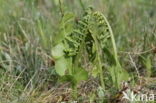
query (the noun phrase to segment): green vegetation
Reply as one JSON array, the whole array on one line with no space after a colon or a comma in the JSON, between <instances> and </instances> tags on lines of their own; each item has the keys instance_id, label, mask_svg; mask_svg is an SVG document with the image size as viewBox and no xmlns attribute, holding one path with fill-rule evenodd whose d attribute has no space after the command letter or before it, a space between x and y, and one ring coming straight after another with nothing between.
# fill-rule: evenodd
<instances>
[{"instance_id":1,"label":"green vegetation","mask_svg":"<svg viewBox=\"0 0 156 103\"><path fill-rule=\"evenodd\" d=\"M127 103L122 100L122 92L130 89L136 91L144 92L144 90L149 93L155 90L156 65L155 61L156 55L156 4L155 0L0 0L0 103L70 103L76 102L81 103ZM144 88L138 90L139 87Z\"/></svg>"}]
</instances>

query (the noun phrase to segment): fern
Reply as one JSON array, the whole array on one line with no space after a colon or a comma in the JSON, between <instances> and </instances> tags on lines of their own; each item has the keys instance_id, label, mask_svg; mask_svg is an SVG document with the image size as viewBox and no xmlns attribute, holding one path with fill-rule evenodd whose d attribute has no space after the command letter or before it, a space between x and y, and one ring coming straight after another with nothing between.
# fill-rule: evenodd
<instances>
[{"instance_id":1,"label":"fern","mask_svg":"<svg viewBox=\"0 0 156 103\"><path fill-rule=\"evenodd\" d=\"M70 81L73 86L71 86L75 89L78 82L82 80L86 80L88 75L88 73L82 67L79 62L80 59L81 61L81 54L84 48L88 55L89 62L90 62L94 65L98 72L96 73L99 75L101 84L104 90L105 87L103 71L103 67L102 63L105 62L102 57L103 57L104 53L103 51L106 46L106 42L110 42L110 38L112 43L114 51L115 64L114 65L116 66L113 66L113 70L110 70L110 75L112 75L112 81L118 88L121 81L124 77L126 73L121 67L117 56L117 52L115 44L115 42L112 30L107 20L103 14L99 12L94 12L92 8L89 8L85 13L81 19L77 22L74 21L74 16L70 14L65 14L62 20L61 26L60 30L63 38L62 38L58 44L57 44L52 52L53 56L56 60L56 66L58 67L55 67L57 73L67 79L62 79L65 80ZM54 57L60 52L61 52L61 56L56 58ZM68 70L68 75L65 74L67 68ZM55 50L55 48L58 49L60 50ZM68 78L71 77L73 79ZM79 77L74 77L77 76Z\"/></svg>"}]
</instances>

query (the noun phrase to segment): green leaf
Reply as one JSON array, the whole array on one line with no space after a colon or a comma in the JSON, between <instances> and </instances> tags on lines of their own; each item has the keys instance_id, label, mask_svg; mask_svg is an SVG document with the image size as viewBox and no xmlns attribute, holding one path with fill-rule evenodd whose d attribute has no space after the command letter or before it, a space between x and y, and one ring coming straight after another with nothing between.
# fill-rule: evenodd
<instances>
[{"instance_id":1,"label":"green leaf","mask_svg":"<svg viewBox=\"0 0 156 103\"><path fill-rule=\"evenodd\" d=\"M60 29L58 29L58 30L54 37L53 38L53 44L55 44L55 45L60 43L64 40L65 36L64 30Z\"/></svg>"},{"instance_id":2,"label":"green leaf","mask_svg":"<svg viewBox=\"0 0 156 103\"><path fill-rule=\"evenodd\" d=\"M73 26L74 28L74 17L75 17L73 13L65 13L65 14L62 20L61 25L62 31L63 29L64 36L66 36L72 33L74 29Z\"/></svg>"},{"instance_id":3,"label":"green leaf","mask_svg":"<svg viewBox=\"0 0 156 103\"><path fill-rule=\"evenodd\" d=\"M54 59L58 59L62 57L64 54L64 45L61 43L57 45L52 49L52 55Z\"/></svg>"},{"instance_id":4,"label":"green leaf","mask_svg":"<svg viewBox=\"0 0 156 103\"><path fill-rule=\"evenodd\" d=\"M61 22L57 31L58 31L54 37L54 44L57 44L63 41L67 35L71 34L74 29L73 30L74 24L74 19L75 15L72 13L65 13L61 21Z\"/></svg>"},{"instance_id":5,"label":"green leaf","mask_svg":"<svg viewBox=\"0 0 156 103\"><path fill-rule=\"evenodd\" d=\"M65 75L60 78L60 81L63 82L70 82L72 86L72 87L76 86L79 82L83 80L87 80L88 79L88 75L87 71L81 68L77 68L77 70L76 68L73 74L74 75Z\"/></svg>"},{"instance_id":6,"label":"green leaf","mask_svg":"<svg viewBox=\"0 0 156 103\"><path fill-rule=\"evenodd\" d=\"M109 70L112 81L115 86L119 89L120 88L120 84L124 81L127 81L129 79L129 75L126 70L124 70L121 66L117 65L110 67Z\"/></svg>"},{"instance_id":7,"label":"green leaf","mask_svg":"<svg viewBox=\"0 0 156 103\"><path fill-rule=\"evenodd\" d=\"M73 13L69 12L67 13L65 13L62 20L63 23L67 23L73 21L75 16Z\"/></svg>"},{"instance_id":8,"label":"green leaf","mask_svg":"<svg viewBox=\"0 0 156 103\"><path fill-rule=\"evenodd\" d=\"M83 80L87 80L88 78L88 73L85 69L81 68L76 68L78 69L75 69L74 77L77 82L78 83Z\"/></svg>"},{"instance_id":9,"label":"green leaf","mask_svg":"<svg viewBox=\"0 0 156 103\"><path fill-rule=\"evenodd\" d=\"M77 82L74 77L73 75L65 75L61 77L59 81L64 83L65 82L70 82L72 86L76 86Z\"/></svg>"},{"instance_id":10,"label":"green leaf","mask_svg":"<svg viewBox=\"0 0 156 103\"><path fill-rule=\"evenodd\" d=\"M59 58L57 61L56 59L55 66L56 73L57 73L61 76L65 75L65 72L67 68L67 63L65 58L63 57Z\"/></svg>"},{"instance_id":11,"label":"green leaf","mask_svg":"<svg viewBox=\"0 0 156 103\"><path fill-rule=\"evenodd\" d=\"M73 78L75 78L71 75L66 75L62 76L59 80L61 82L69 82L73 81Z\"/></svg>"}]
</instances>

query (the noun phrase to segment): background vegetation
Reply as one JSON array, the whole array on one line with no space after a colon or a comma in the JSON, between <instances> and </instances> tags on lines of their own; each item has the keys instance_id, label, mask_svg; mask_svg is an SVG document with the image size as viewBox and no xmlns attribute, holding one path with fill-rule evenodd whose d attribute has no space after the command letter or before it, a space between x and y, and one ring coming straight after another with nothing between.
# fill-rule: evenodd
<instances>
[{"instance_id":1,"label":"background vegetation","mask_svg":"<svg viewBox=\"0 0 156 103\"><path fill-rule=\"evenodd\" d=\"M140 82L142 80L151 86L155 87L156 85L155 79L156 73L156 9L156 4L155 0L61 0L59 3L59 0L0 0L0 103L54 103L66 101L70 102L74 101L78 101L78 103L107 103L111 101L117 103L116 99L119 99L119 92L122 88L122 86L118 88L113 83L114 74L111 68L119 69L112 66L113 58L114 58L111 51L111 47L103 53L106 55L104 61L102 62L103 68L104 66L103 72L105 84L105 89L101 87L98 77L94 78L96 72L94 71L93 75L89 75L88 79L78 84L77 88L78 90L76 94L78 96L73 96L72 89L69 82L64 83L60 82L60 76L56 73L55 62L55 58L53 58L52 53L56 41L55 37L59 34L61 25L60 23L62 19L62 13L71 12L76 15L76 19L81 18L87 8L91 6L97 11L99 11L105 15L111 25L114 35L118 52L119 61L123 69L127 71L130 76L128 82L133 86L142 85L147 84ZM92 65L85 68L90 74L92 66ZM84 58L87 58L84 53L81 54ZM82 65L87 65L84 60ZM120 78L124 80L124 77Z\"/></svg>"}]
</instances>

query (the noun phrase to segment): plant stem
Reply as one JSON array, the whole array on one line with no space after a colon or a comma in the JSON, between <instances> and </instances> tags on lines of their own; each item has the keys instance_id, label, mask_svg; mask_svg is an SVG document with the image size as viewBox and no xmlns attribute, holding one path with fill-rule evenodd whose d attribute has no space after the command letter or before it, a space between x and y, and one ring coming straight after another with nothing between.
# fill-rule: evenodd
<instances>
[{"instance_id":1,"label":"plant stem","mask_svg":"<svg viewBox=\"0 0 156 103\"><path fill-rule=\"evenodd\" d=\"M81 59L81 54L83 50L84 46L84 38L79 49L79 51L75 58L73 63L72 70L72 75L75 75L73 73L75 72L74 69L74 68L78 68L79 66L79 59ZM76 85L72 87L73 89L73 93L72 94L74 99L77 99L77 93L78 89L77 91L77 85ZM73 59L72 58L72 60L73 60Z\"/></svg>"},{"instance_id":2,"label":"plant stem","mask_svg":"<svg viewBox=\"0 0 156 103\"><path fill-rule=\"evenodd\" d=\"M99 64L98 65L98 69L100 73L99 72L100 78L100 80L102 88L105 89L104 79L103 74L102 64L101 59L101 49L99 48L99 44L96 38L96 37L93 36L93 38L95 42L96 51L99 51L99 53L97 53L97 59Z\"/></svg>"},{"instance_id":3,"label":"plant stem","mask_svg":"<svg viewBox=\"0 0 156 103\"><path fill-rule=\"evenodd\" d=\"M105 89L104 79L103 74L102 64L101 60L100 56L101 57L99 53L97 54L98 56L97 57L99 65L99 68L98 66L100 73L99 72L100 76L100 80L102 88ZM97 48L97 50L101 51L98 47ZM97 46L99 45L95 45Z\"/></svg>"},{"instance_id":4,"label":"plant stem","mask_svg":"<svg viewBox=\"0 0 156 103\"><path fill-rule=\"evenodd\" d=\"M119 81L120 83L119 78L119 77L121 74L120 75L121 71L123 74L123 72L127 73L121 66L120 62L119 62L117 50L115 41L113 32L111 27L108 21L105 16L103 16L106 22L110 32L111 40L113 46L114 56L116 64L116 68L114 68L114 72L116 81L116 85L118 88L119 90Z\"/></svg>"},{"instance_id":5,"label":"plant stem","mask_svg":"<svg viewBox=\"0 0 156 103\"><path fill-rule=\"evenodd\" d=\"M104 15L104 18L108 26L110 33L112 43L113 47L114 54L115 60L117 65L120 65L118 58L116 45L113 32L111 27L108 21Z\"/></svg>"},{"instance_id":6,"label":"plant stem","mask_svg":"<svg viewBox=\"0 0 156 103\"><path fill-rule=\"evenodd\" d=\"M64 12L63 12L61 0L59 0L59 7L61 12L62 18L64 16Z\"/></svg>"}]
</instances>

